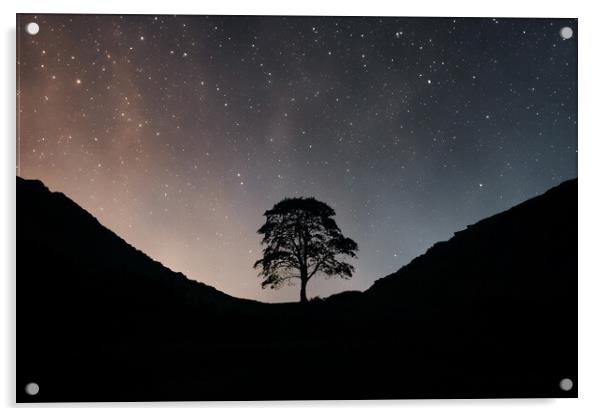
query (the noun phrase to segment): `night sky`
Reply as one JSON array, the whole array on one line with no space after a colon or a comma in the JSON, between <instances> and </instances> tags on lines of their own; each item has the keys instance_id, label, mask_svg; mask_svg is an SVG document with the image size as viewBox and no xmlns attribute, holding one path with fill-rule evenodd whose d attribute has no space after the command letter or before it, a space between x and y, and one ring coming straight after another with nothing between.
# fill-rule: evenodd
<instances>
[{"instance_id":1,"label":"night sky","mask_svg":"<svg viewBox=\"0 0 602 416\"><path fill-rule=\"evenodd\" d=\"M171 268L235 296L271 301L297 301L299 286L263 291L252 263L261 257L258 229L264 222L263 212L286 196L314 196L334 207L340 228L360 246L352 280L313 278L308 285L309 297L369 287L374 280L393 272L433 245L472 223L524 201L577 174L577 22L573 19L461 19L286 17L20 15L18 22L18 175L42 180L49 188L66 194L131 244ZM41 29L35 37L24 32L25 24L35 20ZM575 33L565 40L559 31L568 25Z\"/></svg>"}]
</instances>

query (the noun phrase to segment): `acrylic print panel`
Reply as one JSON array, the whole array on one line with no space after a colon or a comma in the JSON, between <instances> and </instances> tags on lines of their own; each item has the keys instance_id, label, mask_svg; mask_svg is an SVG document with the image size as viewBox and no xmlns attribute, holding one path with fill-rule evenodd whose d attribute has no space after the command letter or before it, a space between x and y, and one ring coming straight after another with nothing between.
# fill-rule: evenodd
<instances>
[{"instance_id":1,"label":"acrylic print panel","mask_svg":"<svg viewBox=\"0 0 602 416\"><path fill-rule=\"evenodd\" d=\"M18 15L17 318L17 402L328 399L577 397L577 19L414 18L100 15Z\"/></svg>"}]
</instances>

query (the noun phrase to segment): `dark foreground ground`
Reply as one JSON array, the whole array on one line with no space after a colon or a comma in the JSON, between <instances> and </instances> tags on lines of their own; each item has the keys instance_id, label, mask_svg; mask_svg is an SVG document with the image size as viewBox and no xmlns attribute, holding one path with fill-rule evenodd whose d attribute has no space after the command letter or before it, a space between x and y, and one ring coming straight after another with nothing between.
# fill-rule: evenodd
<instances>
[{"instance_id":1,"label":"dark foreground ground","mask_svg":"<svg viewBox=\"0 0 602 416\"><path fill-rule=\"evenodd\" d=\"M99 401L347 399L577 397L577 180L567 181L543 195L465 229L446 242L439 243L394 274L379 280L365 293L350 292L306 304L267 304L234 298L163 267L99 224L93 217L62 194L49 192L40 181L17 180L17 401ZM41 389L37 396L25 395L24 385L36 381ZM567 393L558 387L561 379L572 378L575 387Z\"/></svg>"}]
</instances>

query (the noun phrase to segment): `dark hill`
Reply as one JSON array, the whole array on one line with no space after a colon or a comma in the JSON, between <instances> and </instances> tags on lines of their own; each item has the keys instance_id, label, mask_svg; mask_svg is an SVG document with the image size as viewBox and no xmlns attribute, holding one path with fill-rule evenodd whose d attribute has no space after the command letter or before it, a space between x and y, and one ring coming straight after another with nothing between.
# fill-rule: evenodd
<instances>
[{"instance_id":1,"label":"dark hill","mask_svg":"<svg viewBox=\"0 0 602 416\"><path fill-rule=\"evenodd\" d=\"M18 285L24 302L34 302L30 308L45 306L49 308L43 312L57 322L78 325L78 335L95 339L100 332L110 333L112 337L139 337L162 326L169 332L177 331L182 314L194 312L227 311L258 302L234 298L204 284L187 279L183 274L174 272L149 257L100 224L94 217L63 194L50 192L40 181L17 178L17 261L19 273ZM23 328L37 327L41 322L39 317L26 321L27 314L23 313ZM72 328L65 325L51 329L54 334L62 329L71 332Z\"/></svg>"},{"instance_id":2,"label":"dark hill","mask_svg":"<svg viewBox=\"0 0 602 416\"><path fill-rule=\"evenodd\" d=\"M60 192L50 192L39 180L27 180L17 177L17 214L18 241L23 250L20 254L36 260L34 265L28 261L20 265L26 267L43 264L45 271L50 271L56 266L62 273L66 267L80 271L76 274L63 275L51 284L64 284L72 288L81 285L85 286L90 290L91 279L85 279L87 273L93 273L103 277L94 282L100 286L95 290L112 292L117 290L123 293L134 289L130 295L138 294L141 289L138 279L142 278L145 286L158 289L161 297L171 296L183 299L185 304L224 304L247 303L251 301L233 298L207 285L187 279L183 274L172 271L129 244L110 230L101 225L98 220ZM41 280L42 276L28 273L20 273L20 281L29 278ZM36 286L44 283L35 281Z\"/></svg>"},{"instance_id":3,"label":"dark hill","mask_svg":"<svg viewBox=\"0 0 602 416\"><path fill-rule=\"evenodd\" d=\"M50 192L41 182L17 178L17 255L18 285L17 397L19 401L132 400L432 398L457 397L575 397L576 389L567 393L557 388L561 377L577 378L577 180L569 181L540 196L469 227L446 242L439 243L399 271L376 282L366 293L349 292L304 304L267 304L234 298L170 270L136 250L64 195ZM32 380L40 384L39 396L25 396L21 387Z\"/></svg>"},{"instance_id":4,"label":"dark hill","mask_svg":"<svg viewBox=\"0 0 602 416\"><path fill-rule=\"evenodd\" d=\"M149 257L100 224L93 216L61 193L49 191L41 181L17 178L17 249L18 291L17 314L19 331L18 344L18 380L46 380L51 373L59 377L46 385L47 400L56 395L60 401L71 397L96 398L92 391L79 392L71 380L62 380L61 373L95 378L94 374L78 374L82 366L94 368L99 372L107 364L102 354L112 361L118 358L128 360L132 349L145 348L138 355L147 359L146 352L156 353L157 345L180 342L184 333L196 344L203 335L218 333L222 342L232 335L223 331L222 322L251 318L261 303L232 297L204 284L187 279L183 274L174 272ZM117 380L111 380L111 385L122 387Z\"/></svg>"},{"instance_id":5,"label":"dark hill","mask_svg":"<svg viewBox=\"0 0 602 416\"><path fill-rule=\"evenodd\" d=\"M497 376L496 385L487 386L488 380L483 378L482 389L500 390L517 388L513 395L520 396L521 389L530 389L542 396L548 394L559 395L556 383L565 376L577 381L577 264L578 260L577 239L577 179L563 183L538 196L501 213L478 222L455 234L449 241L438 243L397 272L376 281L363 295L363 302L373 308L372 312L386 321L385 326L392 326L401 321L405 330L400 334L406 347L425 348L424 339L428 340L427 350L432 352L432 358L444 367L453 362L461 365L456 371L476 377L485 369ZM407 332L414 334L408 340Z\"/></svg>"},{"instance_id":6,"label":"dark hill","mask_svg":"<svg viewBox=\"0 0 602 416\"><path fill-rule=\"evenodd\" d=\"M573 179L549 190L544 194L529 200L501 213L480 221L455 234L449 241L437 243L424 254L416 258L397 272L376 281L367 291L370 295L380 297L395 296L397 300L412 286L428 287L429 295L417 299L415 291L406 301L426 305L436 292L441 298L470 298L477 294L482 301L484 297L512 296L517 299L535 296L541 300L563 294L565 290L576 289L574 275L577 263L577 180ZM448 276L456 276L452 281Z\"/></svg>"}]
</instances>

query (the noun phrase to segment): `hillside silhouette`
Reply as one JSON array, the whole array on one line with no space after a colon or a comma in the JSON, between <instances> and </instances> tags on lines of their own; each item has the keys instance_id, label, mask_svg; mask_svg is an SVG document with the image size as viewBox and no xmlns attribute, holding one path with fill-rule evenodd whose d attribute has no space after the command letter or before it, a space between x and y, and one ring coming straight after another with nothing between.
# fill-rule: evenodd
<instances>
[{"instance_id":1,"label":"hillside silhouette","mask_svg":"<svg viewBox=\"0 0 602 416\"><path fill-rule=\"evenodd\" d=\"M521 397L577 397L577 179L568 181L507 211L482 220L433 247L395 273L376 281L366 292L346 292L306 304L269 304L235 298L166 268L124 241L63 194L50 192L40 181L17 178L17 401L84 401L417 398ZM26 396L20 387L33 380L41 386L38 396ZM576 387L567 393L557 387L561 379L569 377Z\"/></svg>"}]
</instances>

